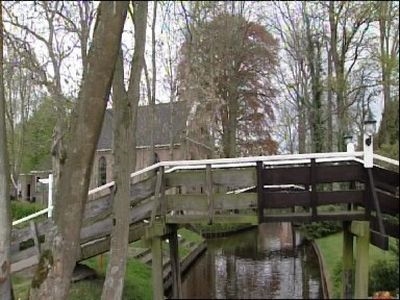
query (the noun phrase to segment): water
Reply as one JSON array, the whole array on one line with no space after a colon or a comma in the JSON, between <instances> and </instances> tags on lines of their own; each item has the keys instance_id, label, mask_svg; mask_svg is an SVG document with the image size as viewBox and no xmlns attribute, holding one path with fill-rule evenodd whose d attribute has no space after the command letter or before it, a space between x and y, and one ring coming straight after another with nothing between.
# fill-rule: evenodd
<instances>
[{"instance_id":1,"label":"water","mask_svg":"<svg viewBox=\"0 0 400 300\"><path fill-rule=\"evenodd\" d=\"M290 223L274 224L263 224L256 228L224 238L212 239L207 241L208 248L204 255L198 259L183 278L182 287L183 298L223 299L321 299L322 295L318 262L316 257L309 245L302 245L298 234L292 235Z\"/></svg>"}]
</instances>

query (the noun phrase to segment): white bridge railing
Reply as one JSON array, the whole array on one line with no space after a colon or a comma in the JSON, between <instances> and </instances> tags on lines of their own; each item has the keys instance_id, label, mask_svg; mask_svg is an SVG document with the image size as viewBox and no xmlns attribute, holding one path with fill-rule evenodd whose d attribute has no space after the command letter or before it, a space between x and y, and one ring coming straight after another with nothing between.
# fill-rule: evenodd
<instances>
[{"instance_id":1,"label":"white bridge railing","mask_svg":"<svg viewBox=\"0 0 400 300\"><path fill-rule=\"evenodd\" d=\"M131 179L149 172L156 170L161 167L166 168L165 172L168 173L176 170L191 169L201 169L210 164L212 168L229 168L248 167L255 166L258 161L262 161L266 165L291 165L308 163L314 158L318 162L331 162L354 161L361 163L363 163L363 159L364 152L360 151L356 152L342 152L322 153L300 154L292 154L265 156L259 156L232 158L207 159L197 160L163 161L142 169L131 174ZM51 218L51 207L37 212L29 216L23 218L12 223L13 226L30 220L47 213ZM89 191L88 194L92 195L102 191L108 189L114 185L114 180L104 185L95 188ZM395 160L376 154L374 154L374 159L379 160L399 167L399 161Z\"/></svg>"}]
</instances>

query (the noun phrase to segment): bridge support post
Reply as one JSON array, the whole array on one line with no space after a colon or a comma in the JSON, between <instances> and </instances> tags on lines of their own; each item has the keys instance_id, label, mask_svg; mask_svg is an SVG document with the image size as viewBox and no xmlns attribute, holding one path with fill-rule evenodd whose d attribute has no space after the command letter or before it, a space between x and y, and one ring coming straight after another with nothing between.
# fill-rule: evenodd
<instances>
[{"instance_id":1,"label":"bridge support post","mask_svg":"<svg viewBox=\"0 0 400 300\"><path fill-rule=\"evenodd\" d=\"M178 249L178 245L177 226L176 224L168 225L170 233L169 238L170 259L171 265L172 288L172 298L177 299L182 299L181 280L181 274L179 254Z\"/></svg>"},{"instance_id":2,"label":"bridge support post","mask_svg":"<svg viewBox=\"0 0 400 300\"><path fill-rule=\"evenodd\" d=\"M153 236L151 239L152 262L152 274L153 296L153 300L159 300L164 299L163 275L162 250L162 241L161 236Z\"/></svg>"},{"instance_id":3,"label":"bridge support post","mask_svg":"<svg viewBox=\"0 0 400 300\"><path fill-rule=\"evenodd\" d=\"M351 229L352 233L356 235L356 254L355 277L355 284L354 299L367 299L368 295L368 289L369 267L369 241L370 237L369 228L369 221L353 221L351 225Z\"/></svg>"},{"instance_id":4,"label":"bridge support post","mask_svg":"<svg viewBox=\"0 0 400 300\"><path fill-rule=\"evenodd\" d=\"M343 222L343 246L342 261L343 265L341 298L344 299L351 299L353 290L353 249L353 236L350 230L351 222Z\"/></svg>"}]
</instances>

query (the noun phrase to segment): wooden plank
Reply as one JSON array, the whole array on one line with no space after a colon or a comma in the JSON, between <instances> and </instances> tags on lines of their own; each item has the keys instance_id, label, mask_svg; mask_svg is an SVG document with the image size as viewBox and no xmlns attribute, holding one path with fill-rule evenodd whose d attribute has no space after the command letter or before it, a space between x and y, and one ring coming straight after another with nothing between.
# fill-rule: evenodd
<instances>
[{"instance_id":1,"label":"wooden plank","mask_svg":"<svg viewBox=\"0 0 400 300\"><path fill-rule=\"evenodd\" d=\"M400 201L398 195L397 197L392 194L387 193L379 190L376 190L379 201L380 206L382 213L390 214L390 215L394 216L399 213L400 207Z\"/></svg>"},{"instance_id":2,"label":"wooden plank","mask_svg":"<svg viewBox=\"0 0 400 300\"><path fill-rule=\"evenodd\" d=\"M274 222L297 222L302 223L300 222L321 221L344 221L361 220L365 220L365 214L362 212L353 211L355 212L343 211L337 211L333 212L319 212L313 220L310 213L286 213L271 215L265 215L263 219L263 223Z\"/></svg>"},{"instance_id":3,"label":"wooden plank","mask_svg":"<svg viewBox=\"0 0 400 300\"><path fill-rule=\"evenodd\" d=\"M214 196L214 209L217 210L246 209L253 208L257 208L257 193L224 194L216 193ZM167 209L168 211L173 210L184 210L199 211L206 212L208 208L207 196L203 194L187 194L185 195L166 195Z\"/></svg>"},{"instance_id":4,"label":"wooden plank","mask_svg":"<svg viewBox=\"0 0 400 300\"><path fill-rule=\"evenodd\" d=\"M80 251L76 261L79 261L87 259L109 251L110 241L110 235L108 235L103 237L96 240L92 240L91 242L85 243L81 243ZM137 223L131 225L129 231L129 243L139 240L144 234L145 229L148 225L144 223Z\"/></svg>"},{"instance_id":5,"label":"wooden plank","mask_svg":"<svg viewBox=\"0 0 400 300\"><path fill-rule=\"evenodd\" d=\"M373 176L375 180L375 183L377 187L392 193L398 193L399 182L400 178L399 177L399 173L381 168L376 166L374 166L372 170Z\"/></svg>"},{"instance_id":6,"label":"wooden plank","mask_svg":"<svg viewBox=\"0 0 400 300\"><path fill-rule=\"evenodd\" d=\"M232 190L256 185L256 173L254 167L252 168L222 169L213 169L213 182L215 186L220 187L227 187ZM206 180L205 175L204 169L202 170L187 170L175 171L175 172L166 174L166 184L167 188L182 186L189 188L193 186L199 186L203 185Z\"/></svg>"},{"instance_id":7,"label":"wooden plank","mask_svg":"<svg viewBox=\"0 0 400 300\"><path fill-rule=\"evenodd\" d=\"M112 226L112 222L110 218L102 220L92 224L82 227L80 235L81 243L84 243L94 239L100 238L106 235L110 234ZM150 216L150 213L153 206L153 201L148 201L141 204L131 209L130 216L130 223L135 223L146 218Z\"/></svg>"},{"instance_id":8,"label":"wooden plank","mask_svg":"<svg viewBox=\"0 0 400 300\"><path fill-rule=\"evenodd\" d=\"M37 252L35 248L33 247L31 247L24 250L16 252L11 254L11 260L12 264L16 263L22 260L25 260L33 256L37 258L39 257L36 254Z\"/></svg>"},{"instance_id":9,"label":"wooden plank","mask_svg":"<svg viewBox=\"0 0 400 300\"><path fill-rule=\"evenodd\" d=\"M341 165L317 165L316 170L316 177L317 183L345 182L352 181L363 181L366 177L365 170L362 164L343 164Z\"/></svg>"},{"instance_id":10,"label":"wooden plank","mask_svg":"<svg viewBox=\"0 0 400 300\"><path fill-rule=\"evenodd\" d=\"M309 167L278 167L274 168L267 168L263 169L261 174L262 180L262 185L270 185L291 184L309 184L309 179L310 181L309 174L310 170Z\"/></svg>"},{"instance_id":11,"label":"wooden plank","mask_svg":"<svg viewBox=\"0 0 400 300\"><path fill-rule=\"evenodd\" d=\"M235 223L254 224L258 224L258 219L256 215L251 215L247 214L247 215L240 214L224 215L220 215L216 214L214 217L214 223ZM201 223L206 224L208 221L208 214L198 215L189 215L167 215L166 220L167 223L185 224L190 223Z\"/></svg>"},{"instance_id":12,"label":"wooden plank","mask_svg":"<svg viewBox=\"0 0 400 300\"><path fill-rule=\"evenodd\" d=\"M295 206L299 206L310 207L310 191L277 192L273 192L263 191L263 199L262 206L265 208L289 208ZM364 195L364 191L360 190L353 190L349 191L331 191L317 192L318 200L318 205L338 204L353 203L359 205L363 204Z\"/></svg>"},{"instance_id":13,"label":"wooden plank","mask_svg":"<svg viewBox=\"0 0 400 300\"><path fill-rule=\"evenodd\" d=\"M371 230L370 231L370 243L383 250L389 250L389 237L386 235L384 235L377 231Z\"/></svg>"},{"instance_id":14,"label":"wooden plank","mask_svg":"<svg viewBox=\"0 0 400 300\"><path fill-rule=\"evenodd\" d=\"M385 229L386 234L392 237L399 239L400 235L400 231L399 224L397 223L391 222L387 220L384 219L383 222ZM378 221L376 217L372 215L370 219L371 229L375 231L379 231Z\"/></svg>"},{"instance_id":15,"label":"wooden plank","mask_svg":"<svg viewBox=\"0 0 400 300\"><path fill-rule=\"evenodd\" d=\"M306 166L298 167L285 167L267 168L263 170L263 184L266 185L293 184L302 184L306 185L311 184L310 179L310 167ZM344 182L351 181L361 181L366 178L362 165L335 165L331 166L323 165L316 165L316 183Z\"/></svg>"},{"instance_id":16,"label":"wooden plank","mask_svg":"<svg viewBox=\"0 0 400 300\"><path fill-rule=\"evenodd\" d=\"M91 199L93 200L86 202L83 220L83 224L88 225L107 218L111 215L112 211L112 201L110 195L110 191L103 196L97 199ZM135 206L139 204L139 203L153 195L155 190L155 177L151 177L136 183L131 184L131 206Z\"/></svg>"}]
</instances>

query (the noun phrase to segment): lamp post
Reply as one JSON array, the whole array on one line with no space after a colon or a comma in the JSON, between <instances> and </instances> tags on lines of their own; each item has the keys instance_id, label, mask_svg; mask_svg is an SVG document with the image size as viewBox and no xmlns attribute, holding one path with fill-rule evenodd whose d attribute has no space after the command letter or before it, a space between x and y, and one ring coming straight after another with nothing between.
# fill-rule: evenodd
<instances>
[{"instance_id":1,"label":"lamp post","mask_svg":"<svg viewBox=\"0 0 400 300\"><path fill-rule=\"evenodd\" d=\"M354 152L355 150L354 145L352 141L353 141L353 136L349 134L344 136L344 140L346 147L346 151L349 152Z\"/></svg>"},{"instance_id":2,"label":"lamp post","mask_svg":"<svg viewBox=\"0 0 400 300\"><path fill-rule=\"evenodd\" d=\"M372 168L373 166L373 134L375 133L376 127L376 120L375 120L370 117L368 119L364 121L364 137L363 141L364 163L364 167L367 168Z\"/></svg>"}]
</instances>

